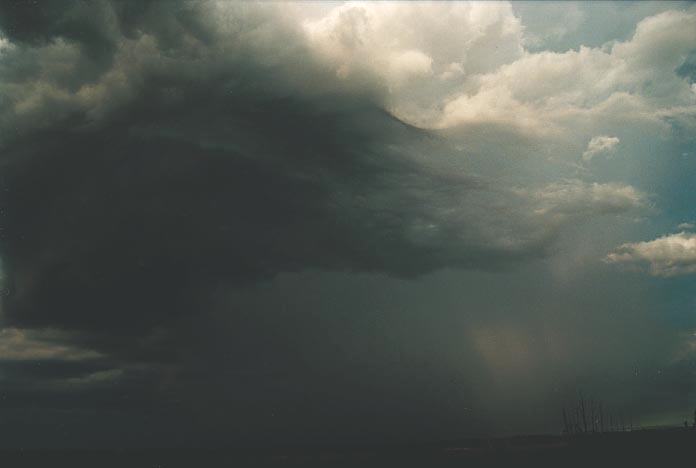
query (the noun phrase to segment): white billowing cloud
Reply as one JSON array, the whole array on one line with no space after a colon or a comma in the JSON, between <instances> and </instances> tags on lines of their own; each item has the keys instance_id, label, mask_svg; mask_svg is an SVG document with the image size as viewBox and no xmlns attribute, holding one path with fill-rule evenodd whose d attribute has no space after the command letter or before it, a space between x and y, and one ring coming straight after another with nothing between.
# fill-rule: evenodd
<instances>
[{"instance_id":1,"label":"white billowing cloud","mask_svg":"<svg viewBox=\"0 0 696 468\"><path fill-rule=\"evenodd\" d=\"M647 266L651 275L667 277L696 273L696 234L684 232L674 234L666 235L651 241L623 244L605 257L605 262L610 263L624 265L631 267L639 267Z\"/></svg>"},{"instance_id":2,"label":"white billowing cloud","mask_svg":"<svg viewBox=\"0 0 696 468\"><path fill-rule=\"evenodd\" d=\"M628 71L637 74L632 78L634 82L641 79L650 79L657 75L666 79L660 82L639 83L651 89L643 89L643 94L657 98L661 98L663 93L670 95L679 90L668 89L674 86L678 86L679 79L674 79L674 69L682 64L688 53L693 50L696 39L696 15L692 12L668 11L646 18L638 23L634 36L630 41L616 44L612 50L612 55L625 62Z\"/></svg>"},{"instance_id":3,"label":"white billowing cloud","mask_svg":"<svg viewBox=\"0 0 696 468\"><path fill-rule=\"evenodd\" d=\"M536 110L529 107L522 106L514 96L510 89L503 88L495 89L481 89L473 94L462 94L445 104L441 120L435 125L441 128L445 128L463 125L469 125L483 123L510 125L526 130L534 130L540 127L539 116Z\"/></svg>"},{"instance_id":4,"label":"white billowing cloud","mask_svg":"<svg viewBox=\"0 0 696 468\"><path fill-rule=\"evenodd\" d=\"M469 73L483 73L495 70L499 66L521 56L522 50L520 44L522 29L519 19L514 16L511 6L504 2L482 2L478 3L448 2L349 2L336 6L326 17L304 21L304 27L312 44L339 68L344 67L353 69L366 68L381 76L384 71L383 65L392 57L413 50L431 58L435 67L441 72L455 62L465 67Z\"/></svg>"},{"instance_id":5,"label":"white billowing cloud","mask_svg":"<svg viewBox=\"0 0 696 468\"><path fill-rule=\"evenodd\" d=\"M596 136L590 140L586 149L582 156L583 161L590 162L592 158L599 154L604 154L611 153L621 140L617 137L607 136Z\"/></svg>"},{"instance_id":6,"label":"white billowing cloud","mask_svg":"<svg viewBox=\"0 0 696 468\"><path fill-rule=\"evenodd\" d=\"M449 94L461 88L466 77L492 72L502 65L517 59L523 55L523 28L508 2L350 2L336 6L326 16L304 20L303 26L311 46L323 60L327 61L340 77L348 79L370 75L383 83L389 91L392 110L400 117L422 125L436 117L435 107Z\"/></svg>"},{"instance_id":7,"label":"white billowing cloud","mask_svg":"<svg viewBox=\"0 0 696 468\"><path fill-rule=\"evenodd\" d=\"M579 125L589 125L598 120L643 121L661 122L665 119L696 115L696 94L687 80L677 75L674 70L681 64L696 42L696 14L692 11L669 11L643 20L637 25L635 34L629 41L595 48L585 47L560 53L553 52L525 53L519 58L490 72L470 77L467 88L451 95L444 100L442 115L434 125L441 128L480 122L501 122L541 133L553 130L572 129L576 131Z\"/></svg>"},{"instance_id":8,"label":"white billowing cloud","mask_svg":"<svg viewBox=\"0 0 696 468\"><path fill-rule=\"evenodd\" d=\"M397 84L410 79L428 76L432 74L432 58L420 51L416 50L409 50L402 52L396 53L390 56L388 60L388 73L392 81Z\"/></svg>"},{"instance_id":9,"label":"white billowing cloud","mask_svg":"<svg viewBox=\"0 0 696 468\"><path fill-rule=\"evenodd\" d=\"M696 224L695 224L691 222L684 222L677 225L677 229L682 231L689 230L693 230L695 227L696 229Z\"/></svg>"}]
</instances>

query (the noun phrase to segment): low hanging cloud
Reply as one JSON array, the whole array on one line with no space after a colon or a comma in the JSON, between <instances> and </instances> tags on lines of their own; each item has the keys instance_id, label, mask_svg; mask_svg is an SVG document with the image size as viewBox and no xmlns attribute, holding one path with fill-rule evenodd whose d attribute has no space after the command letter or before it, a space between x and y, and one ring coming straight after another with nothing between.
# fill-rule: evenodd
<instances>
[{"instance_id":1,"label":"low hanging cloud","mask_svg":"<svg viewBox=\"0 0 696 468\"><path fill-rule=\"evenodd\" d=\"M589 162L596 156L600 154L609 154L613 152L620 141L619 137L605 136L594 136L589 142L582 156L582 160L585 162Z\"/></svg>"},{"instance_id":2,"label":"low hanging cloud","mask_svg":"<svg viewBox=\"0 0 696 468\"><path fill-rule=\"evenodd\" d=\"M650 241L623 244L605 257L605 262L638 269L646 269L653 276L669 277L696 273L696 234L684 232L667 235Z\"/></svg>"}]
</instances>

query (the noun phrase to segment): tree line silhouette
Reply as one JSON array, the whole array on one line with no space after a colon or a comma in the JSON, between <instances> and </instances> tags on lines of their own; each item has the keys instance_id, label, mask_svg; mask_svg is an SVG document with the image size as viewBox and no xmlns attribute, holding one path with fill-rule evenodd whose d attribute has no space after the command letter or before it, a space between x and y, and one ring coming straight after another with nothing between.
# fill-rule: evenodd
<instances>
[{"instance_id":1,"label":"tree line silhouette","mask_svg":"<svg viewBox=\"0 0 696 468\"><path fill-rule=\"evenodd\" d=\"M627 419L623 413L616 414L606 410L602 402L591 398L584 398L581 393L577 402L572 406L567 408L563 407L562 411L563 423L563 434L580 434L614 432L634 431L633 418L631 415ZM695 409L691 427L696 430L696 411ZM684 424L685 429L689 427L689 423L685 419Z\"/></svg>"},{"instance_id":2,"label":"tree line silhouette","mask_svg":"<svg viewBox=\"0 0 696 468\"><path fill-rule=\"evenodd\" d=\"M564 407L562 410L563 424L564 428L562 433L569 434L579 434L629 431L634 429L632 416L627 417L622 413L616 414L606 410L603 403L592 398L585 399L581 394L576 404L568 408Z\"/></svg>"}]
</instances>

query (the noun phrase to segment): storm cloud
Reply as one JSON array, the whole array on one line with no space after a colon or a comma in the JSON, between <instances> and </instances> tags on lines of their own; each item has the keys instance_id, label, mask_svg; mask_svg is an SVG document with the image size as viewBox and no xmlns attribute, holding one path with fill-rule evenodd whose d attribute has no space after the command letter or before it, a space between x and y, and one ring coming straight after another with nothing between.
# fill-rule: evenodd
<instances>
[{"instance_id":1,"label":"storm cloud","mask_svg":"<svg viewBox=\"0 0 696 468\"><path fill-rule=\"evenodd\" d=\"M400 121L383 109L380 86L339 82L309 51L298 31L285 24L271 8L252 5L96 4L85 10L79 2L65 11L50 3L39 8L13 3L3 15L10 43L3 52L3 67L8 69L3 119L6 136L3 140L3 255L8 294L3 308L8 324L82 329L149 330L161 322L198 308L197 296L216 281L251 282L283 272L315 268L343 271L383 272L398 277L409 277L445 267L499 269L528 258L543 256L558 227L542 215L582 195L584 188L573 181L570 192L557 184L530 196L436 161L448 148L438 137ZM589 210L602 210L603 197L623 188L606 186L605 194L578 201ZM621 210L641 205L640 194L629 191ZM29 14L40 26L23 29Z\"/></svg>"},{"instance_id":2,"label":"storm cloud","mask_svg":"<svg viewBox=\"0 0 696 468\"><path fill-rule=\"evenodd\" d=\"M346 332L354 323L373 331L373 316L398 324L398 312L373 311L374 304L349 297L337 284L369 292L368 277L407 297L404 284L429 282L433 276L457 270L474 286L490 275L508 277L546 269L579 231L608 221L629 224L655 210L650 185L590 175L576 161L606 163L596 155L623 148L627 133L612 133L622 112L661 129L667 119L688 127L690 110L672 106L685 81L669 70L670 81L652 95L627 97L628 110L615 102L632 83L616 79L599 90L579 78L571 89L549 89L562 98L539 99L544 84L586 63L605 71L663 23L691 24L693 14L665 14L638 27L636 35L609 52L592 48L546 55L525 53L523 29L509 4L432 6L452 10L451 18L483 25L480 30L458 29L464 52L445 47L435 15L423 4L427 43L405 31L396 32L386 13L412 23L421 16L407 5L347 5L303 19L296 4L212 2L74 2L6 2L0 9L0 251L2 262L3 382L13 382L9 407L20 408L39 400L49 409L70 408L79 398L91 410L150 406L165 421L173 411L213 427L229 427L216 410L225 407L247 422L262 408L286 408L276 424L261 415L251 432L263 433L264 423L286 432L303 412L312 431L331 418L348 421L345 431L359 430L351 415L380 411L394 419L415 417L422 392L437 400L434 387L444 370L426 363L416 378L402 351L377 347L372 365L357 365L349 355L369 340ZM505 368L506 353L489 344L500 336L528 350L525 332L499 330L477 315L461 345L465 367L475 373L488 364ZM345 401L330 408L309 402L294 412L306 389ZM454 402L481 391L472 384L432 410L445 420ZM389 407L365 401L387 401L394 388L389 379L411 386ZM607 108L607 130L592 128L586 116ZM337 305L310 285L320 284L355 308ZM418 336L407 326L400 332L430 347L434 338ZM649 66L637 59L626 66L645 74ZM478 292L471 291L471 307L486 307ZM543 129L547 115L559 116L559 126ZM482 411L467 427L486 427ZM578 112L558 104L595 106ZM691 38L686 31L674 40L681 46ZM579 132L568 136L577 116ZM592 268L603 268L598 254Z\"/></svg>"}]
</instances>

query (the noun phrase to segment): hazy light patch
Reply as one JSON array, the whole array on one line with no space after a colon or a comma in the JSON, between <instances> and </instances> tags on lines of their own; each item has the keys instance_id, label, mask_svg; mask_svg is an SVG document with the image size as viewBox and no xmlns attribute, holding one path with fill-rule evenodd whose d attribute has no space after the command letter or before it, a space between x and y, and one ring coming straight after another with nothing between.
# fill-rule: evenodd
<instances>
[{"instance_id":1,"label":"hazy light patch","mask_svg":"<svg viewBox=\"0 0 696 468\"><path fill-rule=\"evenodd\" d=\"M76 361L92 359L103 357L98 352L60 343L61 333L50 330L27 330L16 328L5 328L0 331L0 360L57 360Z\"/></svg>"},{"instance_id":2,"label":"hazy light patch","mask_svg":"<svg viewBox=\"0 0 696 468\"><path fill-rule=\"evenodd\" d=\"M680 422L684 419L684 411L670 411L670 412L650 414L642 417L636 423L641 427L646 428L656 427L661 428L668 426L680 426Z\"/></svg>"},{"instance_id":3,"label":"hazy light patch","mask_svg":"<svg viewBox=\"0 0 696 468\"><path fill-rule=\"evenodd\" d=\"M679 339L680 344L675 352L673 359L673 363L683 362L688 360L692 360L696 355L696 330L689 330L680 334Z\"/></svg>"},{"instance_id":4,"label":"hazy light patch","mask_svg":"<svg viewBox=\"0 0 696 468\"><path fill-rule=\"evenodd\" d=\"M534 358L531 343L531 337L513 327L489 328L475 329L471 335L475 347L491 371L501 377L526 373L532 369Z\"/></svg>"},{"instance_id":5,"label":"hazy light patch","mask_svg":"<svg viewBox=\"0 0 696 468\"><path fill-rule=\"evenodd\" d=\"M2 36L0 36L0 55L4 52L8 50L10 50L14 47L12 43L6 38Z\"/></svg>"},{"instance_id":6,"label":"hazy light patch","mask_svg":"<svg viewBox=\"0 0 696 468\"><path fill-rule=\"evenodd\" d=\"M86 376L69 378L56 382L59 386L63 385L67 387L78 386L86 386L103 384L107 384L113 382L122 378L125 373L123 369L114 368L116 369L109 369L95 372Z\"/></svg>"}]
</instances>

